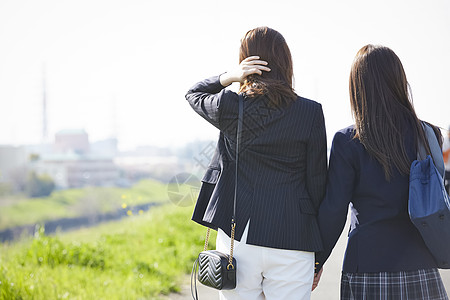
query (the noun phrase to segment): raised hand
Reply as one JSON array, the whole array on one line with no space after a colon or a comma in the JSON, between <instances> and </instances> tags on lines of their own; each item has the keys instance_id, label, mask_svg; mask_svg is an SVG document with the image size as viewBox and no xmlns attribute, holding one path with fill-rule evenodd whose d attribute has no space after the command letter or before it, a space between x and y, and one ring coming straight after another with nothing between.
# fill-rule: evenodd
<instances>
[{"instance_id":1,"label":"raised hand","mask_svg":"<svg viewBox=\"0 0 450 300\"><path fill-rule=\"evenodd\" d=\"M256 74L261 75L263 71L270 72L271 70L268 66L268 62L261 60L259 56L250 56L245 59L240 63L238 67L231 71L225 73L220 76L220 82L223 86L227 86L234 82L238 82L243 83L246 77L252 74Z\"/></svg>"}]
</instances>

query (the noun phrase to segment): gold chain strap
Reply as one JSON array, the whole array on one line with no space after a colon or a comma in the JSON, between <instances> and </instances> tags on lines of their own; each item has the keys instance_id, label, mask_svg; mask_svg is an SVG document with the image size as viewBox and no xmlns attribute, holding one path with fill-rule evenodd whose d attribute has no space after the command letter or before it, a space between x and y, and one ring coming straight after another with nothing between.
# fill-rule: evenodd
<instances>
[{"instance_id":1,"label":"gold chain strap","mask_svg":"<svg viewBox=\"0 0 450 300\"><path fill-rule=\"evenodd\" d=\"M233 222L231 229L231 237L230 252L229 263L227 267L227 269L228 271L230 267L234 269L233 263L232 262L233 258L234 242L235 230L236 224Z\"/></svg>"},{"instance_id":2,"label":"gold chain strap","mask_svg":"<svg viewBox=\"0 0 450 300\"><path fill-rule=\"evenodd\" d=\"M230 267L234 269L234 266L232 262L233 259L234 243L235 229L236 225L237 224L233 223L231 229L230 251L229 264L227 265L227 269L231 268ZM210 235L210 228L207 228L207 230L204 247L204 251L206 251L208 247Z\"/></svg>"},{"instance_id":3,"label":"gold chain strap","mask_svg":"<svg viewBox=\"0 0 450 300\"><path fill-rule=\"evenodd\" d=\"M209 240L210 234L210 228L207 228L207 231L205 240L204 251L206 251L208 247Z\"/></svg>"}]
</instances>

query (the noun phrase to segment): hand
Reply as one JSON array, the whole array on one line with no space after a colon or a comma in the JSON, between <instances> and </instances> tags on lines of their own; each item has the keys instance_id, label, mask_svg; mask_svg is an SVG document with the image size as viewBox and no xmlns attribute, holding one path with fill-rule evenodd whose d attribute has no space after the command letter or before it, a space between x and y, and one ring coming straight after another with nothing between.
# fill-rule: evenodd
<instances>
[{"instance_id":1,"label":"hand","mask_svg":"<svg viewBox=\"0 0 450 300\"><path fill-rule=\"evenodd\" d=\"M256 74L261 75L263 70L270 73L271 69L267 67L268 62L261 60L259 56L250 56L243 60L236 69L229 72L225 73L220 76L220 82L223 86L227 86L234 82L238 82L243 83L246 77L252 74Z\"/></svg>"},{"instance_id":2,"label":"hand","mask_svg":"<svg viewBox=\"0 0 450 300\"><path fill-rule=\"evenodd\" d=\"M314 291L316 287L317 287L321 277L323 271L323 267L322 267L319 272L314 274L314 278L312 287L312 291Z\"/></svg>"}]
</instances>

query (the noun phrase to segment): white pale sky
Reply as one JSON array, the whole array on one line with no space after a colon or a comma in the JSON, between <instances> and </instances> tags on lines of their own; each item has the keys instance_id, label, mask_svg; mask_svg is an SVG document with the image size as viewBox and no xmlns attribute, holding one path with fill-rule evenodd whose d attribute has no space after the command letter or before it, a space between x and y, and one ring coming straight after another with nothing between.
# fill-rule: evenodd
<instances>
[{"instance_id":1,"label":"white pale sky","mask_svg":"<svg viewBox=\"0 0 450 300\"><path fill-rule=\"evenodd\" d=\"M37 143L42 140L42 93L44 72L46 76L49 136L51 140L58 130L82 128L86 129L92 142L117 135L120 149L129 149L139 145L178 146L193 140L216 139L218 131L195 114L184 99L185 92L196 82L210 76L222 73L237 63L239 40L247 30L263 25L271 27L282 33L290 46L293 57L296 93L320 102L324 109L329 142L335 131L352 123L348 95L348 76L353 57L362 46L369 43L386 45L394 50L403 62L413 93L415 108L420 118L447 129L450 122L450 0L344 0L250 1L182 0L164 1L142 0L0 0L0 144L22 144Z\"/></svg>"}]
</instances>

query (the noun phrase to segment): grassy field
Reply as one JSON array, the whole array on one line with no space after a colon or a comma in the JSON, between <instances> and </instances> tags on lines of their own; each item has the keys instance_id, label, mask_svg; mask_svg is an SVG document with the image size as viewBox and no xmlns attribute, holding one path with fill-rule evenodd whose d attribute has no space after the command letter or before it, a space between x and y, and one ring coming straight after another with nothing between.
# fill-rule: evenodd
<instances>
[{"instance_id":1,"label":"grassy field","mask_svg":"<svg viewBox=\"0 0 450 300\"><path fill-rule=\"evenodd\" d=\"M191 271L193 261L203 248L205 229L189 220L193 207L182 208L169 203L139 215L131 216L116 222L106 223L96 227L83 229L54 236L46 236L42 228L33 238L24 239L18 242L0 245L0 299L157 299L162 295L178 291L180 280ZM214 247L215 237L211 237L210 248Z\"/></svg>"},{"instance_id":2,"label":"grassy field","mask_svg":"<svg viewBox=\"0 0 450 300\"><path fill-rule=\"evenodd\" d=\"M122 188L108 187L91 187L80 189L75 189L55 191L48 197L30 199L25 197L12 196L0 198L0 230L22 225L32 224L67 217L73 217L89 215L114 211L118 209L126 209L131 206L138 204L153 202L161 202L168 201L167 192L167 186L160 182L152 180L144 180L127 189Z\"/></svg>"}]
</instances>

